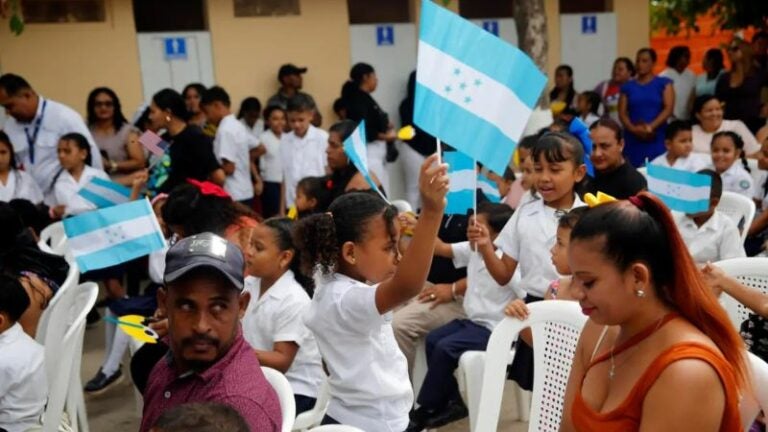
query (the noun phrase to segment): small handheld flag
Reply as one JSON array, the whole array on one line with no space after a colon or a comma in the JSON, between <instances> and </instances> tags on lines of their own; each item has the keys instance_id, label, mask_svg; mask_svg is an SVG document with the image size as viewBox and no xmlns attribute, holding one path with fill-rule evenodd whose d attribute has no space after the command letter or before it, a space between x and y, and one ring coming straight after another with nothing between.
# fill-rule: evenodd
<instances>
[{"instance_id":1,"label":"small handheld flag","mask_svg":"<svg viewBox=\"0 0 768 432\"><path fill-rule=\"evenodd\" d=\"M84 272L113 266L148 254L162 248L166 245L160 226L148 200L143 199L85 213L63 220L64 229L68 239L68 244L80 269Z\"/></svg>"},{"instance_id":2,"label":"small handheld flag","mask_svg":"<svg viewBox=\"0 0 768 432\"><path fill-rule=\"evenodd\" d=\"M501 202L501 196L496 184L496 183L491 180L482 174L478 174L477 180L478 182L478 186L488 200L493 203L497 203Z\"/></svg>"},{"instance_id":3,"label":"small handheld flag","mask_svg":"<svg viewBox=\"0 0 768 432\"><path fill-rule=\"evenodd\" d=\"M99 208L104 208L125 203L130 201L131 189L111 181L97 177L93 177L88 183L78 190L78 194L95 205Z\"/></svg>"},{"instance_id":4,"label":"small handheld flag","mask_svg":"<svg viewBox=\"0 0 768 432\"><path fill-rule=\"evenodd\" d=\"M709 210L711 184L712 178L709 176L652 164L647 166L648 190L657 196L672 210L693 214Z\"/></svg>"},{"instance_id":5,"label":"small handheld flag","mask_svg":"<svg viewBox=\"0 0 768 432\"><path fill-rule=\"evenodd\" d=\"M474 208L475 194L477 183L477 174L475 168L475 162L469 157L458 151L448 151L443 154L444 161L449 165L448 173L449 177L449 192L447 195L447 205L445 210L445 214L457 214L466 215L467 211Z\"/></svg>"},{"instance_id":6,"label":"small handheld flag","mask_svg":"<svg viewBox=\"0 0 768 432\"><path fill-rule=\"evenodd\" d=\"M155 344L159 338L156 332L143 324L145 317L138 315L127 315L116 318L107 315L104 320L115 324L130 337L140 342L145 343Z\"/></svg>"},{"instance_id":7,"label":"small handheld flag","mask_svg":"<svg viewBox=\"0 0 768 432\"><path fill-rule=\"evenodd\" d=\"M139 141L148 151L154 155L159 157L163 156L167 149L169 144L163 140L160 136L149 130L147 130L139 137Z\"/></svg>"},{"instance_id":8,"label":"small handheld flag","mask_svg":"<svg viewBox=\"0 0 768 432\"><path fill-rule=\"evenodd\" d=\"M364 119L347 139L343 143L344 152L357 169L364 177L366 181L371 187L371 189L377 192L384 200L388 202L387 198L383 194L379 189L373 180L368 169L367 158L365 124Z\"/></svg>"}]
</instances>

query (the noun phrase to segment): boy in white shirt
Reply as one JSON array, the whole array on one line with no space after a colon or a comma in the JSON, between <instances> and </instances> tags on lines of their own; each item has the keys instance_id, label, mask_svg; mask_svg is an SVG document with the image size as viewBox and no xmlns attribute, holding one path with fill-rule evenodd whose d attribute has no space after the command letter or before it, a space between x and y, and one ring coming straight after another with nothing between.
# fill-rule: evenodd
<instances>
[{"instance_id":1,"label":"boy in white shirt","mask_svg":"<svg viewBox=\"0 0 768 432\"><path fill-rule=\"evenodd\" d=\"M730 218L716 210L722 194L723 186L721 176L712 170L706 169L697 172L712 177L712 185L710 195L709 209L705 212L694 214L675 213L675 221L679 231L688 248L691 255L696 263L703 264L732 258L745 257L745 251L738 228Z\"/></svg>"},{"instance_id":2,"label":"boy in white shirt","mask_svg":"<svg viewBox=\"0 0 768 432\"><path fill-rule=\"evenodd\" d=\"M251 179L252 162L249 151L258 145L257 140L242 122L238 121L230 109L231 104L229 96L225 90L218 86L213 86L204 92L201 99L201 108L205 113L208 121L217 126L214 142L214 153L219 160L226 175L224 189L231 195L232 199L239 202L251 208L253 204L254 188Z\"/></svg>"},{"instance_id":3,"label":"boy in white shirt","mask_svg":"<svg viewBox=\"0 0 768 432\"><path fill-rule=\"evenodd\" d=\"M307 177L318 177L328 174L326 151L328 144L328 133L316 127L311 124L316 108L311 99L301 94L297 94L289 102L287 111L289 124L291 132L282 135L280 142L280 157L283 170L282 197L281 208L282 212L294 205L296 197L296 186L301 179Z\"/></svg>"},{"instance_id":4,"label":"boy in white shirt","mask_svg":"<svg viewBox=\"0 0 768 432\"><path fill-rule=\"evenodd\" d=\"M44 362L44 348L26 334L17 322L19 318L29 306L30 302L29 296L18 279L0 274L0 429L9 432L22 432L41 425L40 420L45 408L47 397L47 386Z\"/></svg>"},{"instance_id":5,"label":"boy in white shirt","mask_svg":"<svg viewBox=\"0 0 768 432\"><path fill-rule=\"evenodd\" d=\"M666 152L652 160L651 164L682 170L693 172L703 169L709 165L711 161L709 155L693 152L693 145L692 126L690 122L686 120L674 120L668 124L665 133L665 142Z\"/></svg>"}]
</instances>

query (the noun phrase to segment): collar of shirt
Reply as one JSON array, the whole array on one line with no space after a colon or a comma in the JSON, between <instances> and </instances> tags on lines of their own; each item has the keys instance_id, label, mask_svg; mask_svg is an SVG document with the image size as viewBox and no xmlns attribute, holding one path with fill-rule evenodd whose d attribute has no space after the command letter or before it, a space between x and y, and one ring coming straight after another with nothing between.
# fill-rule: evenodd
<instances>
[{"instance_id":1,"label":"collar of shirt","mask_svg":"<svg viewBox=\"0 0 768 432\"><path fill-rule=\"evenodd\" d=\"M23 337L24 334L21 325L17 322L5 331L2 333L0 333L0 346L10 345L19 339Z\"/></svg>"},{"instance_id":2,"label":"collar of shirt","mask_svg":"<svg viewBox=\"0 0 768 432\"><path fill-rule=\"evenodd\" d=\"M738 175L743 171L746 172L744 168L740 159L736 159L733 163L726 171L721 174L721 177L726 177Z\"/></svg>"},{"instance_id":3,"label":"collar of shirt","mask_svg":"<svg viewBox=\"0 0 768 432\"><path fill-rule=\"evenodd\" d=\"M291 270L287 270L267 291L263 296L259 296L261 288L260 284L261 280L259 278L249 277L251 280L250 293L251 291L251 301L255 301L257 306L265 302L267 298L270 298L280 300L286 297L289 293L291 284L294 279L294 274Z\"/></svg>"},{"instance_id":4,"label":"collar of shirt","mask_svg":"<svg viewBox=\"0 0 768 432\"><path fill-rule=\"evenodd\" d=\"M699 227L692 218L685 214L681 214L681 224L684 228L689 229L695 231L706 231L719 232L723 230L723 224L721 215L716 210L712 215L704 224Z\"/></svg>"},{"instance_id":5,"label":"collar of shirt","mask_svg":"<svg viewBox=\"0 0 768 432\"><path fill-rule=\"evenodd\" d=\"M526 216L530 216L540 212L542 212L546 215L554 216L563 212L567 212L575 208L584 206L584 203L577 194L574 194L574 200L572 206L568 209L556 209L547 205L543 200L539 199L533 200L521 206L517 211L524 211Z\"/></svg>"},{"instance_id":6,"label":"collar of shirt","mask_svg":"<svg viewBox=\"0 0 768 432\"><path fill-rule=\"evenodd\" d=\"M238 325L237 333L235 339L226 354L215 363L203 372L186 371L180 374L173 359L173 353L171 349L166 356L166 361L171 372L175 376L175 380L181 380L193 376L195 376L205 383L209 382L223 374L226 369L234 363L244 344L246 344L242 334L242 328Z\"/></svg>"}]
</instances>

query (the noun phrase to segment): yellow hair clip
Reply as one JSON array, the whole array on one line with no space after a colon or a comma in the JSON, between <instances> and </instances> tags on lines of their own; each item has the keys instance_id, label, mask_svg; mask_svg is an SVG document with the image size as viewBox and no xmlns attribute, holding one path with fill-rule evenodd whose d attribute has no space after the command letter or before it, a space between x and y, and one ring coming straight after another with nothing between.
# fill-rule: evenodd
<instances>
[{"instance_id":1,"label":"yellow hair clip","mask_svg":"<svg viewBox=\"0 0 768 432\"><path fill-rule=\"evenodd\" d=\"M598 191L596 195L589 193L585 194L584 198L584 202L591 208L595 207L599 205L611 202L618 201L614 197L604 193Z\"/></svg>"}]
</instances>

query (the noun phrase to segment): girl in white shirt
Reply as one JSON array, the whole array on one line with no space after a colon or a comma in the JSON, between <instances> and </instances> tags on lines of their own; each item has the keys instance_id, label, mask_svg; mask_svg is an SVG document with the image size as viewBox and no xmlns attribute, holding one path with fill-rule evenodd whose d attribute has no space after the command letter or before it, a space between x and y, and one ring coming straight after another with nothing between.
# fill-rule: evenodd
<instances>
[{"instance_id":1,"label":"girl in white shirt","mask_svg":"<svg viewBox=\"0 0 768 432\"><path fill-rule=\"evenodd\" d=\"M259 134L259 145L252 152L252 156L259 159L259 169L265 185L261 197L263 217L270 217L278 214L280 210L280 190L283 179L283 170L280 152L280 140L286 125L286 112L279 106L269 106L264 113L268 129Z\"/></svg>"},{"instance_id":2,"label":"girl in white shirt","mask_svg":"<svg viewBox=\"0 0 768 432\"><path fill-rule=\"evenodd\" d=\"M37 184L31 176L26 172L18 169L13 146L6 132L0 131L0 201L8 202L14 199L25 199L35 204L39 204L43 201L43 196Z\"/></svg>"},{"instance_id":3,"label":"girl in white shirt","mask_svg":"<svg viewBox=\"0 0 768 432\"><path fill-rule=\"evenodd\" d=\"M399 230L396 220L397 210L371 192L352 192L337 198L326 213L315 214L299 221L293 234L302 255L304 272L318 271L316 291L309 309L304 318L307 326L313 332L329 373L330 402L323 424L340 423L353 426L369 432L406 430L413 399L406 360L395 340L391 324L393 309L418 294L425 283L445 205L449 184L446 165L436 165L437 155L432 155L421 167L419 181L422 209L412 240L402 259L398 250Z\"/></svg>"},{"instance_id":4,"label":"girl in white shirt","mask_svg":"<svg viewBox=\"0 0 768 432\"><path fill-rule=\"evenodd\" d=\"M754 188L754 183L744 152L744 142L740 136L734 132L730 131L722 131L717 133L713 136L711 144L712 164L713 169L721 176L723 183L723 190L740 194L752 200L755 195Z\"/></svg>"},{"instance_id":5,"label":"girl in white shirt","mask_svg":"<svg viewBox=\"0 0 768 432\"><path fill-rule=\"evenodd\" d=\"M79 195L78 191L95 177L109 180L108 176L102 171L91 167L91 156L89 143L85 137L78 133L70 133L61 137L57 146L58 157L61 168L54 177L49 188L47 199L51 208L51 217L58 218L74 215L97 209L96 205Z\"/></svg>"},{"instance_id":6,"label":"girl in white shirt","mask_svg":"<svg viewBox=\"0 0 768 432\"><path fill-rule=\"evenodd\" d=\"M251 301L242 322L244 337L256 351L260 364L283 372L290 383L294 393L297 415L314 407L319 389L325 376L319 352L314 338L302 321L302 316L309 306L313 287L313 280L303 275L299 268L299 259L291 236L292 222L286 218L272 218L254 227L251 239L252 253L248 262L250 275L246 280L246 289L250 291Z\"/></svg>"}]
</instances>

